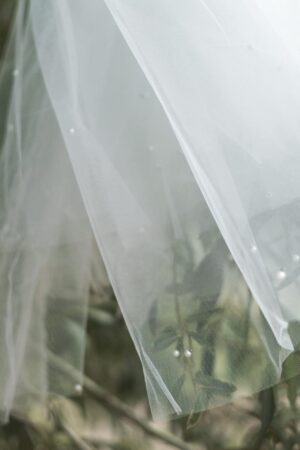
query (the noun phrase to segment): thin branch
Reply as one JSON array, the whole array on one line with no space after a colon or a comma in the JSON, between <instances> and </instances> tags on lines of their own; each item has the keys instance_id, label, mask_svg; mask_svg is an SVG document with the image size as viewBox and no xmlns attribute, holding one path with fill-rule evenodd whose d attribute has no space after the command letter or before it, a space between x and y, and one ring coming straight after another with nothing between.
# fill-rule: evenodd
<instances>
[{"instance_id":1,"label":"thin branch","mask_svg":"<svg viewBox=\"0 0 300 450\"><path fill-rule=\"evenodd\" d=\"M85 375L83 378L83 383L85 390L91 394L106 408L119 416L124 418L142 430L148 435L169 445L180 450L191 450L191 447L186 444L180 439L166 432L157 429L147 421L144 420L137 417L135 413L129 406L124 404L117 398L98 385ZM76 380L78 380L79 372L68 364L52 353L48 352L49 359L56 367Z\"/></svg>"},{"instance_id":2,"label":"thin branch","mask_svg":"<svg viewBox=\"0 0 300 450\"><path fill-rule=\"evenodd\" d=\"M67 425L64 422L60 421L61 425L63 429L73 442L79 450L94 450L94 447L93 447L85 442L84 440L75 433L73 429L72 429Z\"/></svg>"}]
</instances>

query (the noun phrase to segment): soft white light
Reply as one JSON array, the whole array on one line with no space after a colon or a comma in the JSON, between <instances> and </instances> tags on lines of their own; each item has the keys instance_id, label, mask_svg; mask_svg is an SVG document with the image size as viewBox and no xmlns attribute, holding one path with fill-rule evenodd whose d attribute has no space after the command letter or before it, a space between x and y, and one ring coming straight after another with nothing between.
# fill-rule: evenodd
<instances>
[{"instance_id":1,"label":"soft white light","mask_svg":"<svg viewBox=\"0 0 300 450\"><path fill-rule=\"evenodd\" d=\"M298 263L300 260L300 255L298 254L294 254L292 258L295 263Z\"/></svg>"},{"instance_id":2,"label":"soft white light","mask_svg":"<svg viewBox=\"0 0 300 450\"><path fill-rule=\"evenodd\" d=\"M72 126L69 130L70 134L74 134L75 132L75 130Z\"/></svg>"},{"instance_id":3,"label":"soft white light","mask_svg":"<svg viewBox=\"0 0 300 450\"><path fill-rule=\"evenodd\" d=\"M252 245L251 249L252 253L256 253L257 251L257 246L256 245Z\"/></svg>"},{"instance_id":4,"label":"soft white light","mask_svg":"<svg viewBox=\"0 0 300 450\"><path fill-rule=\"evenodd\" d=\"M82 385L78 384L77 385L76 383L75 388L76 393L81 394L83 390Z\"/></svg>"},{"instance_id":5,"label":"soft white light","mask_svg":"<svg viewBox=\"0 0 300 450\"><path fill-rule=\"evenodd\" d=\"M283 281L286 277L287 275L285 271L283 270L281 270L277 272L277 278L278 280Z\"/></svg>"},{"instance_id":6,"label":"soft white light","mask_svg":"<svg viewBox=\"0 0 300 450\"><path fill-rule=\"evenodd\" d=\"M176 350L174 350L173 354L175 358L179 358L180 356L180 352L177 348Z\"/></svg>"},{"instance_id":7,"label":"soft white light","mask_svg":"<svg viewBox=\"0 0 300 450\"><path fill-rule=\"evenodd\" d=\"M192 354L191 350L188 349L184 351L184 356L187 358L191 358Z\"/></svg>"}]
</instances>

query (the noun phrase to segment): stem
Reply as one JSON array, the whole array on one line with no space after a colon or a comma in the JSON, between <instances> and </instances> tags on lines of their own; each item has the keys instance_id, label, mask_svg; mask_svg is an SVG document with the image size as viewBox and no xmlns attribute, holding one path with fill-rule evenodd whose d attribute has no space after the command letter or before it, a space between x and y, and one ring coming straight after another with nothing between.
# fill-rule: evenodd
<instances>
[{"instance_id":1,"label":"stem","mask_svg":"<svg viewBox=\"0 0 300 450\"><path fill-rule=\"evenodd\" d=\"M60 422L60 423L63 429L73 442L79 450L94 450L94 447L93 447L89 445L80 437L74 432L75 431L61 421Z\"/></svg>"},{"instance_id":2,"label":"stem","mask_svg":"<svg viewBox=\"0 0 300 450\"><path fill-rule=\"evenodd\" d=\"M134 411L129 407L121 402L121 401L98 385L92 380L85 375L83 378L83 384L86 391L93 395L105 408L126 419L133 424L144 431L147 435L163 442L180 450L191 450L191 448L180 439L165 432L157 429L147 421L144 420L137 417ZM75 379L78 379L79 372L68 364L52 353L48 352L49 361L67 375Z\"/></svg>"},{"instance_id":3,"label":"stem","mask_svg":"<svg viewBox=\"0 0 300 450\"><path fill-rule=\"evenodd\" d=\"M178 293L177 274L177 269L176 258L174 254L173 265L173 274L174 292L174 296L175 310L178 326L183 335L184 334L184 330L181 315L179 297Z\"/></svg>"}]
</instances>

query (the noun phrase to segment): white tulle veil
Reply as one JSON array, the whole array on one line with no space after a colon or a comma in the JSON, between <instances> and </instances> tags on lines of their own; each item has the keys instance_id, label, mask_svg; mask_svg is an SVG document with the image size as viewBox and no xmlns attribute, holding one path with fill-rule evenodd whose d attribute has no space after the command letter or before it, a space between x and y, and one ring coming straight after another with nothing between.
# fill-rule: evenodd
<instances>
[{"instance_id":1,"label":"white tulle veil","mask_svg":"<svg viewBox=\"0 0 300 450\"><path fill-rule=\"evenodd\" d=\"M4 421L11 411L19 412L33 399L44 402L49 392L71 395L82 382L86 314L91 284L103 277L103 262L142 363L152 411L155 417L176 416L206 409L278 383L284 361L297 347L300 336L299 282L300 266L300 132L299 30L300 8L293 0L223 0L105 0L20 0L1 75L1 116L6 118L0 125L0 407ZM79 376L66 375L59 358Z\"/></svg>"}]
</instances>

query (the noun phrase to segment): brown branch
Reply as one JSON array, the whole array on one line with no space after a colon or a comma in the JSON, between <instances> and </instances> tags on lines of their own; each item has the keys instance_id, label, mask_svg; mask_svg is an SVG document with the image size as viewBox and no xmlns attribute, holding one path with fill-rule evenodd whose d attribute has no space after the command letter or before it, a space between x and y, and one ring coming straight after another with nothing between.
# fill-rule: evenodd
<instances>
[{"instance_id":1,"label":"brown branch","mask_svg":"<svg viewBox=\"0 0 300 450\"><path fill-rule=\"evenodd\" d=\"M171 446L180 450L190 450L190 447L184 443L184 442L168 433L158 430L152 425L147 421L145 421L137 417L133 410L106 391L101 388L95 383L91 380L85 377L84 382L84 386L88 392L89 392L104 406L108 409L116 413L117 415L125 418L138 427L144 431L147 435L160 440Z\"/></svg>"},{"instance_id":2,"label":"brown branch","mask_svg":"<svg viewBox=\"0 0 300 450\"><path fill-rule=\"evenodd\" d=\"M94 450L94 447L93 447L85 442L84 440L75 433L73 429L72 429L67 425L61 421L60 422L63 429L73 442L79 450Z\"/></svg>"},{"instance_id":3,"label":"brown branch","mask_svg":"<svg viewBox=\"0 0 300 450\"><path fill-rule=\"evenodd\" d=\"M103 406L117 415L124 418L145 432L148 436L161 441L179 450L191 450L191 447L186 444L180 439L166 432L157 429L151 424L148 421L138 418L133 410L107 391L98 385L92 380L85 375L83 379L83 384L86 391L94 396ZM79 373L75 369L55 355L49 352L49 359L58 369L67 374L75 380L78 380Z\"/></svg>"}]
</instances>

